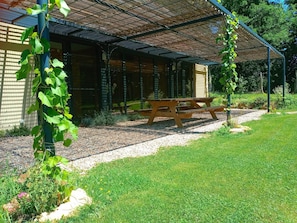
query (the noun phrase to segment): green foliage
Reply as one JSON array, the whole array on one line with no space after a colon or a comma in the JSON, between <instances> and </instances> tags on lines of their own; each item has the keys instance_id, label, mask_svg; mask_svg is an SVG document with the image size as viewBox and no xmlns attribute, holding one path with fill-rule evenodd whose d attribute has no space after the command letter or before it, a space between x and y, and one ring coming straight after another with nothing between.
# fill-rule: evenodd
<instances>
[{"instance_id":1,"label":"green foliage","mask_svg":"<svg viewBox=\"0 0 297 223\"><path fill-rule=\"evenodd\" d=\"M253 108L260 109L265 109L265 105L267 108L267 98L259 97L255 99L253 103Z\"/></svg>"},{"instance_id":2,"label":"green foliage","mask_svg":"<svg viewBox=\"0 0 297 223\"><path fill-rule=\"evenodd\" d=\"M283 85L282 85L275 87L273 90L273 92L274 94L282 96L283 94ZM290 92L289 84L286 83L285 86L284 92L285 94L289 94Z\"/></svg>"},{"instance_id":3,"label":"green foliage","mask_svg":"<svg viewBox=\"0 0 297 223\"><path fill-rule=\"evenodd\" d=\"M241 1L223 0L222 3L228 10L236 12L239 17L239 19L245 23L250 27L258 34L270 43L276 47L281 48L283 43L287 42L292 38L290 35L291 18L293 17L292 13L288 10L284 10L282 6L278 4L269 4L269 1L263 0L259 0L249 1L245 0Z\"/></svg>"},{"instance_id":4,"label":"green foliage","mask_svg":"<svg viewBox=\"0 0 297 223\"><path fill-rule=\"evenodd\" d=\"M19 126L14 126L13 129L7 130L6 131L4 135L5 136L11 137L18 136L29 136L30 134L30 129L24 125L22 124Z\"/></svg>"},{"instance_id":5,"label":"green foliage","mask_svg":"<svg viewBox=\"0 0 297 223\"><path fill-rule=\"evenodd\" d=\"M41 6L37 4L32 7L27 9L27 13L31 15L45 14L45 26L40 29L41 33L35 32L35 27L30 27L25 30L22 35L21 40L23 42L28 39L31 48L27 49L22 52L20 61L21 67L16 73L17 81L26 78L30 73L34 73L35 77L33 81L32 90L33 95L37 97L36 103L32 104L27 113L38 112L39 120L39 125L32 128L31 133L34 137L33 142L34 156L36 160L36 165L27 172L25 181L21 185L21 190L17 197L10 202L13 204L20 207L10 214L19 221L28 220L43 212L52 210L69 196L73 187L67 183L68 177L68 172L61 169L60 165L68 163L65 158L59 156L55 156L47 150L53 145L46 145L48 140L44 129L48 127L54 142L63 142L63 146L70 146L72 140L69 135L74 139L77 139L78 128L71 122L72 116L69 112L69 108L67 104L70 97L66 80L67 76L63 70L64 64L56 59L51 60L49 66L41 70L39 62L42 55L49 53L50 47L49 41L41 37L45 27L49 25L50 13L57 6L63 15L68 16L69 8L64 0L50 0L48 5L45 4Z\"/></svg>"},{"instance_id":6,"label":"green foliage","mask_svg":"<svg viewBox=\"0 0 297 223\"><path fill-rule=\"evenodd\" d=\"M133 121L141 119L143 119L143 115L142 117L139 113L132 113L127 115L128 120Z\"/></svg>"},{"instance_id":7,"label":"green foliage","mask_svg":"<svg viewBox=\"0 0 297 223\"><path fill-rule=\"evenodd\" d=\"M223 34L219 34L219 36L216 40L218 44L218 42L223 42L223 47L219 53L222 57L222 62L221 69L222 75L219 80L223 87L223 91L226 92L227 100L228 100L227 107L227 124L230 125L231 117L231 95L234 93L237 86L238 77L238 73L236 71L236 66L235 59L237 55L235 51L236 45L236 41L238 38L237 34L235 30L238 28L239 22L238 18L235 16L235 12L231 15L227 15L226 19L226 23Z\"/></svg>"},{"instance_id":8,"label":"green foliage","mask_svg":"<svg viewBox=\"0 0 297 223\"><path fill-rule=\"evenodd\" d=\"M258 109L267 109L267 94L261 93L249 93L247 94L234 94L232 97L232 102L231 107L234 108L238 108L243 109L241 108ZM283 101L282 92L282 86L277 88L282 93L276 94L271 94L271 105L273 109L283 109L296 110L297 108L297 95L295 94L286 93ZM214 105L226 105L226 99L225 99L223 94L221 93L212 93L211 96L215 98L213 102Z\"/></svg>"},{"instance_id":9,"label":"green foliage","mask_svg":"<svg viewBox=\"0 0 297 223\"><path fill-rule=\"evenodd\" d=\"M50 43L45 39L40 37L41 34L34 31L34 27L28 27L23 33L21 39L23 43L28 38L31 49L25 49L21 55L21 68L16 73L17 80L25 79L30 72L34 71L35 77L33 81L32 91L33 95L37 95L38 99L36 103L32 104L28 110L28 114L37 111L40 118L40 124L32 129L32 134L34 137L34 141L33 145L35 158L37 159L47 157L40 155L40 152L45 153L46 151L46 146L44 140L45 135L43 126L48 125L52 133L53 139L56 142L62 141L65 146L69 146L71 143L71 138L65 138L64 136L69 132L73 139L77 139L77 127L71 122L72 116L69 112L69 108L67 104L70 97L66 80L67 76L63 70L64 64L56 59L50 60L50 67L45 68L45 70L40 70L39 66L38 59L41 54L48 53L50 48ZM61 13L66 16L69 12L69 8L64 0L51 0L49 6L45 5L35 5L31 8L27 9L28 14L35 15L42 13L46 13L46 26L48 23L50 18L49 13L56 6L60 9Z\"/></svg>"},{"instance_id":10,"label":"green foliage","mask_svg":"<svg viewBox=\"0 0 297 223\"><path fill-rule=\"evenodd\" d=\"M295 37L296 39L297 27L296 4L292 1L286 1L286 8L282 4L278 4L274 2L265 0L243 0L239 1L229 0L222 0L222 5L226 7L229 11L236 12L240 20L249 26L268 42L274 46L277 49L283 52L286 58L287 69L286 78L292 87L296 79L295 72L297 66L296 57L297 47ZM237 72L242 75L247 79L249 79L249 86L253 86L248 91L259 91L256 84L259 76L259 72L263 71L264 77L267 70L267 61L262 62L256 61L258 62L248 62L250 69L246 67L241 66L241 64L237 64L238 66ZM272 88L282 84L282 77L283 67L282 60L271 60L272 64L271 77L271 82ZM217 91L222 89L216 88Z\"/></svg>"},{"instance_id":11,"label":"green foliage","mask_svg":"<svg viewBox=\"0 0 297 223\"><path fill-rule=\"evenodd\" d=\"M14 209L7 215L1 212L2 216L2 220L4 219L13 221L24 222L28 220L33 220L35 217L43 212L49 212L58 206L68 198L73 187L67 183L68 179L68 173L57 166L57 163L63 163L64 161L62 157L55 156L50 158L42 164L37 164L18 177L18 175L12 172L8 172L1 176L0 181L3 189L1 190L0 199L1 204L10 204Z\"/></svg>"},{"instance_id":12,"label":"green foliage","mask_svg":"<svg viewBox=\"0 0 297 223\"><path fill-rule=\"evenodd\" d=\"M219 42L223 42L223 47L220 51L219 53L222 57L222 65L221 69L222 73L222 77L220 78L220 82L223 86L224 90L228 95L233 94L235 90L237 85L236 84L238 80L236 69L235 59L237 55L235 51L236 47L236 41L238 38L236 31L235 31L238 27L239 22L233 13L233 16L227 15L226 20L225 33L219 35L219 36L216 41Z\"/></svg>"},{"instance_id":13,"label":"green foliage","mask_svg":"<svg viewBox=\"0 0 297 223\"><path fill-rule=\"evenodd\" d=\"M277 87L273 89L273 91L276 96L276 101L274 102L275 106L275 107L280 108L285 108L290 109L288 108L293 108L297 107L297 101L296 97L295 97L291 94L290 93L289 85L286 82L285 89L285 96L283 99L283 87L282 85L278 86Z\"/></svg>"},{"instance_id":14,"label":"green foliage","mask_svg":"<svg viewBox=\"0 0 297 223\"><path fill-rule=\"evenodd\" d=\"M80 123L82 127L83 126L87 127L90 126L109 126L114 125L119 122L132 121L138 120L139 119L143 119L143 116L142 116L137 113L128 113L127 115L121 114L120 115L116 114L112 114L111 112L104 111L102 112L93 114L95 115L93 116L86 116L82 118Z\"/></svg>"},{"instance_id":15,"label":"green foliage","mask_svg":"<svg viewBox=\"0 0 297 223\"><path fill-rule=\"evenodd\" d=\"M95 114L92 125L95 126L106 126L113 125L115 124L115 120L113 115L110 112L106 111L102 111L99 113L95 113Z\"/></svg>"},{"instance_id":16,"label":"green foliage","mask_svg":"<svg viewBox=\"0 0 297 223\"><path fill-rule=\"evenodd\" d=\"M230 127L226 125L224 125L224 126L220 128L216 131L213 132L213 135L218 136L225 136L230 134Z\"/></svg>"}]
</instances>

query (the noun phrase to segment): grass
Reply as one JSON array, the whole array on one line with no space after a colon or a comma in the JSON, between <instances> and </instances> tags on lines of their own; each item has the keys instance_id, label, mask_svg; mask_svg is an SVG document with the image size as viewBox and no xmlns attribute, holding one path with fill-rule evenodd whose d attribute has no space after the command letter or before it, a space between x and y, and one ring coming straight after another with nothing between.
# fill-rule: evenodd
<instances>
[{"instance_id":1,"label":"grass","mask_svg":"<svg viewBox=\"0 0 297 223\"><path fill-rule=\"evenodd\" d=\"M78 216L67 219L60 222L296 222L297 216L297 164L296 155L297 143L295 135L297 115L283 115L270 114L264 116L261 121L254 121L247 124L253 129L250 133L231 135L224 135L216 134L194 142L189 145L161 149L158 154L149 157L124 159L105 164L101 164L87 173L84 177L75 178L74 181L77 186L84 188L93 199L93 204L82 209Z\"/></svg>"},{"instance_id":2,"label":"grass","mask_svg":"<svg viewBox=\"0 0 297 223\"><path fill-rule=\"evenodd\" d=\"M247 93L243 94L235 94L231 96L231 103L232 103L231 107L236 108L246 108L263 109L267 109L267 94L265 93ZM271 94L270 97L270 106L271 110L282 109L286 108L292 110L296 109L297 105L297 94L291 94L287 93L285 96L285 100L283 102L282 94L276 93L278 94ZM213 92L210 96L215 97L213 104L214 105L220 105L225 104L225 106L227 102L226 100L226 96L225 96L220 93Z\"/></svg>"},{"instance_id":3,"label":"grass","mask_svg":"<svg viewBox=\"0 0 297 223\"><path fill-rule=\"evenodd\" d=\"M281 114L270 114L263 116L262 120L245 123L254 130L247 133L234 135L226 134L223 128L202 139L193 142L189 145L163 148L154 156L124 159L105 164L101 164L91 170L85 175L73 174L71 180L75 186L83 188L93 200L93 204L82 208L75 216L59 221L63 223L92 222L211 222L296 222L297 216L297 164L296 155L297 143L295 135L297 114L287 115L282 109ZM1 188L0 193L0 205L7 203L19 191L15 182L12 178L15 173L0 175ZM9 222L6 214L0 208L0 222ZM234 96L234 98L242 97L248 100L253 100L254 95ZM296 106L288 109L297 111Z\"/></svg>"}]
</instances>

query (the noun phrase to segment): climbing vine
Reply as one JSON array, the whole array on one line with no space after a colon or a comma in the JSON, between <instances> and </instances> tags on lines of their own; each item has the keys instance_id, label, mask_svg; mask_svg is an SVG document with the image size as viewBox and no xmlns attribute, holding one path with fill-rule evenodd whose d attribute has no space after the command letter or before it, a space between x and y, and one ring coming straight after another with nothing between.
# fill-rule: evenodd
<instances>
[{"instance_id":1,"label":"climbing vine","mask_svg":"<svg viewBox=\"0 0 297 223\"><path fill-rule=\"evenodd\" d=\"M45 21L42 21L44 26L40 28L38 33L34 27L29 27L22 33L21 40L23 44L27 40L29 41L30 49L27 49L22 52L20 62L21 67L16 73L17 80L24 79L33 72L35 76L32 83L32 95L37 98L36 102L29 107L28 113L38 112L38 125L32 128L31 134L34 138L33 146L35 159L44 164L43 170L47 169L48 175L57 170L53 167L59 162L65 161L65 159L54 155L56 153L47 149L49 146L54 149L54 145L46 145L45 134L45 130L44 126L47 126L51 134L52 142L63 142L64 146L70 146L73 139L77 139L77 127L71 122L72 116L70 110L67 104L70 97L66 80L67 75L63 69L64 65L60 60L54 59L49 61L48 67L41 68L41 57L50 52L50 44L48 39L43 37L43 33L48 27L50 19L50 13L56 6L65 17L69 14L70 9L64 0L48 0L47 3L42 5L36 4L31 8L26 9L27 13L34 16L42 14Z\"/></svg>"},{"instance_id":2,"label":"climbing vine","mask_svg":"<svg viewBox=\"0 0 297 223\"><path fill-rule=\"evenodd\" d=\"M237 56L235 49L236 49L236 41L238 38L236 31L239 25L239 21L234 12L232 15L227 15L226 20L226 25L222 34L219 34L219 36L216 40L218 44L218 42L223 42L223 47L218 54L222 56L222 65L221 67L222 75L219 82L223 85L223 89L227 94L228 103L227 106L227 123L230 127L231 123L231 96L234 92L237 86L238 76L236 69L236 65L235 60Z\"/></svg>"}]
</instances>

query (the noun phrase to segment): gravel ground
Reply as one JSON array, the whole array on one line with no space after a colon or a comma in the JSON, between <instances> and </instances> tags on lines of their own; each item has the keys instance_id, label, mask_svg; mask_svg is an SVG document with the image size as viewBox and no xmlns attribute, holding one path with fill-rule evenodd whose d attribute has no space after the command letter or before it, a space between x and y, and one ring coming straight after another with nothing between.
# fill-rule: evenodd
<instances>
[{"instance_id":1,"label":"gravel ground","mask_svg":"<svg viewBox=\"0 0 297 223\"><path fill-rule=\"evenodd\" d=\"M158 148L165 146L178 145L183 145L192 140L197 139L207 132L213 131L219 128L226 120L226 114L223 112L217 112L218 120L213 120L208 113L194 115L192 119L183 119L184 128L177 128L173 119L163 118L156 118L153 125L146 125L147 119L123 122L113 126L90 128L79 128L79 139L73 143L70 147L66 148L59 144L56 145L56 154L65 157L71 161L70 166L83 170L89 169L101 162L106 162L127 157L133 157L149 155L157 152ZM20 171L27 169L33 162L32 142L33 140L31 136L25 137L18 137L0 138L0 168L1 172L6 168L14 168ZM257 119L263 114L267 112L263 110L232 110L232 116L237 119L238 123L242 123L251 120Z\"/></svg>"}]
</instances>

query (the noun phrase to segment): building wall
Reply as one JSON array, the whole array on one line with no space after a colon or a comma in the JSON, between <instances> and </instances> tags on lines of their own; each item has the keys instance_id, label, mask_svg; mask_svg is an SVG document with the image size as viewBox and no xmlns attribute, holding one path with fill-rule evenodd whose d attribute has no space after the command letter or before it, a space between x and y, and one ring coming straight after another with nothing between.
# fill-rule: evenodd
<instances>
[{"instance_id":1,"label":"building wall","mask_svg":"<svg viewBox=\"0 0 297 223\"><path fill-rule=\"evenodd\" d=\"M20 68L18 63L22 51L29 47L28 43L22 44L20 38L24 28L0 22L0 129L10 129L24 121L26 126L31 127L37 124L37 114L35 113L28 115L27 110L30 105L36 101L31 95L32 81L34 74L29 75L26 80L16 81L15 72ZM96 63L100 60L95 51L90 55L90 46L89 44L87 53L80 52L87 46L80 44L70 44L68 39L67 42L71 50L69 55L72 55L70 66L72 66L72 71L69 78L72 81L70 89L72 92L72 109L78 101L77 108L81 110L86 106L93 106L92 109L100 109L97 104L100 99L100 80L99 67ZM208 81L207 83L208 70L207 66L195 65L194 77L194 81L192 82L193 67L182 66L181 62L176 65L177 72L174 73L172 81L169 81L169 73L167 73L167 61L159 58L157 62L160 79L158 82L159 88L164 93L164 97L168 97L170 92L168 86L172 85L174 95L171 97L177 97L181 96L186 97L193 96L200 97L204 97L208 95ZM125 91L126 91L127 100L135 100L140 99L141 95L140 91L139 68L140 56L124 52L126 59L126 72L127 86L126 90L122 87L120 94L122 99ZM147 98L154 89L153 72L154 58L149 56L141 57L143 84L143 97ZM117 78L117 85L119 89L123 80L122 73L122 52L119 52L119 57L115 51L111 61L112 79L113 83ZM63 56L62 51L63 50L62 43L54 42L51 53L54 54L55 46L61 60ZM92 90L93 94L98 96L94 100L90 101L90 96L92 92L87 94L87 98L83 100L80 98L86 90ZM79 116L84 116L83 112L74 110L74 115ZM95 79L85 83L88 79L83 76L84 73ZM81 84L76 87L76 77ZM85 69L87 63L91 69ZM85 65L80 68L79 65ZM116 71L117 77L113 71ZM86 84L81 86L82 82ZM76 90L80 91L76 94Z\"/></svg>"},{"instance_id":2,"label":"building wall","mask_svg":"<svg viewBox=\"0 0 297 223\"><path fill-rule=\"evenodd\" d=\"M201 65L197 64L195 64L194 77L194 96L197 97L207 97L208 95L208 66Z\"/></svg>"},{"instance_id":3,"label":"building wall","mask_svg":"<svg viewBox=\"0 0 297 223\"><path fill-rule=\"evenodd\" d=\"M19 69L20 65L17 63L20 59L21 52L28 47L28 43L22 44L20 38L24 28L0 22L0 129L10 129L15 126L19 126L20 122L24 122L26 126L30 127L34 126L37 122L37 114L28 115L26 111L29 106L36 100L31 97L31 86L33 75L29 75L29 76L26 80L16 81L15 72Z\"/></svg>"}]
</instances>

